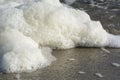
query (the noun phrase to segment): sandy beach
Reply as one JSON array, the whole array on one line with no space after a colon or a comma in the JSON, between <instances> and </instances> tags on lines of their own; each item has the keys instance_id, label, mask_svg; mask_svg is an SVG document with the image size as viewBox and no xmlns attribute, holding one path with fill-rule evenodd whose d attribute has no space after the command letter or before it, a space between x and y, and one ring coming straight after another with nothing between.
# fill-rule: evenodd
<instances>
[{"instance_id":1,"label":"sandy beach","mask_svg":"<svg viewBox=\"0 0 120 80\"><path fill-rule=\"evenodd\" d=\"M0 80L119 80L120 78L120 49L106 49L110 51L110 53L109 53L104 50L100 48L74 48L76 49L62 50L57 50L53 51L53 55L58 59L49 66L43 69L35 71L36 72L29 73L11 74L0 74ZM115 63L119 65L117 66L112 64L114 64ZM98 72L98 76L97 74Z\"/></svg>"}]
</instances>

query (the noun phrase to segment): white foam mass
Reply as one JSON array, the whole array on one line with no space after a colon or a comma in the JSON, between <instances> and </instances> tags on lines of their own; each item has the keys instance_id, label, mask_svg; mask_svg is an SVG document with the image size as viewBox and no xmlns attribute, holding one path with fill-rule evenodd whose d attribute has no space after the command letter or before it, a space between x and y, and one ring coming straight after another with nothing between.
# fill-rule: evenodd
<instances>
[{"instance_id":1,"label":"white foam mass","mask_svg":"<svg viewBox=\"0 0 120 80\"><path fill-rule=\"evenodd\" d=\"M52 50L50 49L65 49L72 48L78 46L84 46L91 47L95 46L98 47L105 46L116 47L120 47L120 37L109 34L103 29L101 23L98 21L92 21L87 13L79 10L74 9L70 7L63 5L58 1L60 0L0 0L0 69L5 72L22 72L31 71L35 70L39 68L42 68L48 65L53 61L56 59L51 54Z\"/></svg>"}]
</instances>

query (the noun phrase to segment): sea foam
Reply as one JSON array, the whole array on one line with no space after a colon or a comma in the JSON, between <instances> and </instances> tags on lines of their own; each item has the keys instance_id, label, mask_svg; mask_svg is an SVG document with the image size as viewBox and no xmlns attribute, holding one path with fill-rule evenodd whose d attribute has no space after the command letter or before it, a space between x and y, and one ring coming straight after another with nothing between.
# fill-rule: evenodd
<instances>
[{"instance_id":1,"label":"sea foam","mask_svg":"<svg viewBox=\"0 0 120 80\"><path fill-rule=\"evenodd\" d=\"M114 35L108 34L103 28L100 22L98 21L92 21L89 16L86 12L74 9L65 5L63 5L58 1L60 0L0 0L0 68L2 71L10 73L11 72L22 72L33 71L37 69L42 68L48 65L53 61L55 60L55 57L51 55L52 49L67 49L72 48L77 46L81 46L94 47L92 46L98 47L105 46L116 47L120 47L120 39L118 36L114 38ZM113 42L114 40L115 44Z\"/></svg>"}]
</instances>

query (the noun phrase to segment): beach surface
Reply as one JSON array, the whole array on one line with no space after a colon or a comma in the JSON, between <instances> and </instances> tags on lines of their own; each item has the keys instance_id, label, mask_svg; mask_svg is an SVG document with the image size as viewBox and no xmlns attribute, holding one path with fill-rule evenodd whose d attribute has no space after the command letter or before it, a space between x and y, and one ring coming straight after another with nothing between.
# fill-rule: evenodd
<instances>
[{"instance_id":1,"label":"beach surface","mask_svg":"<svg viewBox=\"0 0 120 80\"><path fill-rule=\"evenodd\" d=\"M0 80L120 80L120 49L114 49L106 48L108 49L102 48L79 48L81 47L67 50L55 50L53 51L53 55L58 59L49 66L43 69L38 70L30 73L25 73L7 74L0 74Z\"/></svg>"}]
</instances>

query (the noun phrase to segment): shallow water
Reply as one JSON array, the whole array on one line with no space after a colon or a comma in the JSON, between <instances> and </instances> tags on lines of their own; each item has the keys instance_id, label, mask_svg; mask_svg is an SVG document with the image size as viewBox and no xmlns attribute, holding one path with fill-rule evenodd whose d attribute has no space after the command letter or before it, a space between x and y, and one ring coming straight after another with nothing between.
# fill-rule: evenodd
<instances>
[{"instance_id":1,"label":"shallow water","mask_svg":"<svg viewBox=\"0 0 120 80\"><path fill-rule=\"evenodd\" d=\"M78 0L71 5L71 6L78 9L85 10L90 16L93 20L97 20L101 21L102 24L105 29L109 32L115 34L120 34L120 0L104 0L104 2L97 2L94 4L92 4L88 2L85 2L89 0ZM99 1L101 0L97 0Z\"/></svg>"}]
</instances>

